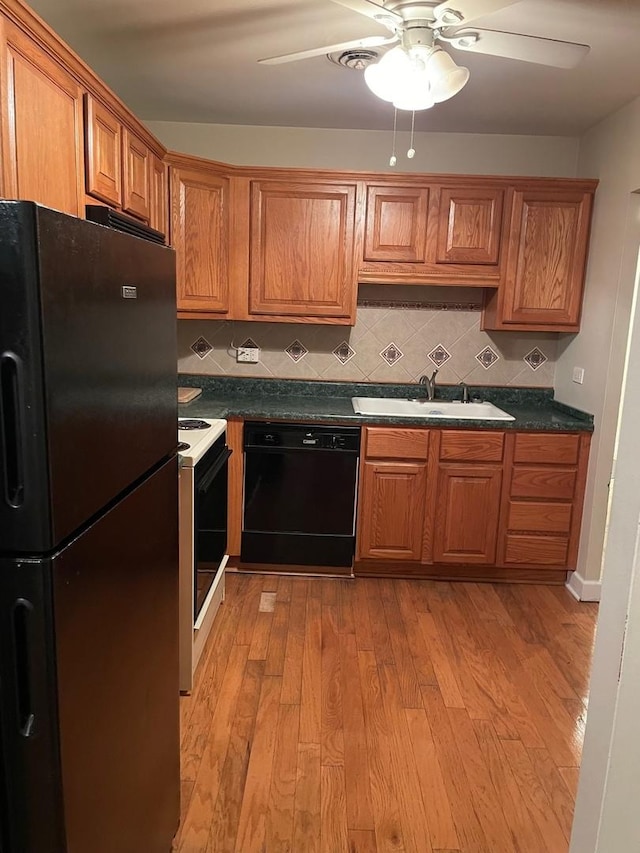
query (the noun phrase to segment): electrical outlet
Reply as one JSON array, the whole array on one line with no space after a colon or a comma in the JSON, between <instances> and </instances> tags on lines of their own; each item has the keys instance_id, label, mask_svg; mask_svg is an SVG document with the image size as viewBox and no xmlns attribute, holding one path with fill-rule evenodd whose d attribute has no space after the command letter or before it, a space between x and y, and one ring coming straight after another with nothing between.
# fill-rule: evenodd
<instances>
[{"instance_id":1,"label":"electrical outlet","mask_svg":"<svg viewBox=\"0 0 640 853\"><path fill-rule=\"evenodd\" d=\"M572 381L578 384L583 384L584 378L584 369L580 367L574 367L572 375Z\"/></svg>"},{"instance_id":2,"label":"electrical outlet","mask_svg":"<svg viewBox=\"0 0 640 853\"><path fill-rule=\"evenodd\" d=\"M236 359L238 363L252 363L254 364L259 362L259 348L255 347L238 347L236 354Z\"/></svg>"}]
</instances>

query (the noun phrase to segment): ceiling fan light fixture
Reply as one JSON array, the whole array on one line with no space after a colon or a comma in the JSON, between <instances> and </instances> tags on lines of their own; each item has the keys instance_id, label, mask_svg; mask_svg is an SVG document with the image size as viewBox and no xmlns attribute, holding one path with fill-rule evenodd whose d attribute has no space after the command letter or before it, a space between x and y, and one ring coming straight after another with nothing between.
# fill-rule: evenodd
<instances>
[{"instance_id":1,"label":"ceiling fan light fixture","mask_svg":"<svg viewBox=\"0 0 640 853\"><path fill-rule=\"evenodd\" d=\"M428 70L431 80L431 89L434 102L438 103L448 100L460 92L470 78L470 72L466 67L458 66L450 55L438 47L429 57Z\"/></svg>"}]
</instances>

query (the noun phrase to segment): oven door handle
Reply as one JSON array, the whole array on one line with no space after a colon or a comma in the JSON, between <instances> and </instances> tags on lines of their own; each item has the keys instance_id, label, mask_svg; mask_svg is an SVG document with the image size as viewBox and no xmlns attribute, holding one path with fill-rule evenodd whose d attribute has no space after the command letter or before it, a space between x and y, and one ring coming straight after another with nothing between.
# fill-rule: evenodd
<instances>
[{"instance_id":1,"label":"oven door handle","mask_svg":"<svg viewBox=\"0 0 640 853\"><path fill-rule=\"evenodd\" d=\"M226 446L224 450L220 455L214 464L203 476L201 480L196 483L198 492L200 494L208 490L216 476L227 462L233 451Z\"/></svg>"}]
</instances>

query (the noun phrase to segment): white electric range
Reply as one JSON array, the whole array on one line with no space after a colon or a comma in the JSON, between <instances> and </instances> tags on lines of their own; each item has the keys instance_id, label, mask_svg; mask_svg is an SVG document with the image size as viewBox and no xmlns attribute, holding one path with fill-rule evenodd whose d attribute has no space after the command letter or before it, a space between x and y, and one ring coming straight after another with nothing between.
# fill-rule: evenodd
<instances>
[{"instance_id":1,"label":"white electric range","mask_svg":"<svg viewBox=\"0 0 640 853\"><path fill-rule=\"evenodd\" d=\"M193 676L225 591L225 568L228 560L227 549L227 513L228 459L231 453L226 444L226 421L222 419L178 418L178 451L181 457L179 501L180 511L180 588L179 597L180 619L180 691L190 693L193 683Z\"/></svg>"}]
</instances>

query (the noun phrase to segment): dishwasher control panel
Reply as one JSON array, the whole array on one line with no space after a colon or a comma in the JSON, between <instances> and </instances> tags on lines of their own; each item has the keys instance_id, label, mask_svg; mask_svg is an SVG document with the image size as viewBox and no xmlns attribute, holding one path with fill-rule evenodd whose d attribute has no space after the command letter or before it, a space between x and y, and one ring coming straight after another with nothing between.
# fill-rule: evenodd
<instances>
[{"instance_id":1,"label":"dishwasher control panel","mask_svg":"<svg viewBox=\"0 0 640 853\"><path fill-rule=\"evenodd\" d=\"M275 448L309 450L328 450L355 453L359 453L360 445L360 427L335 427L320 425L259 423L249 422L245 424L244 435L244 450Z\"/></svg>"}]
</instances>

